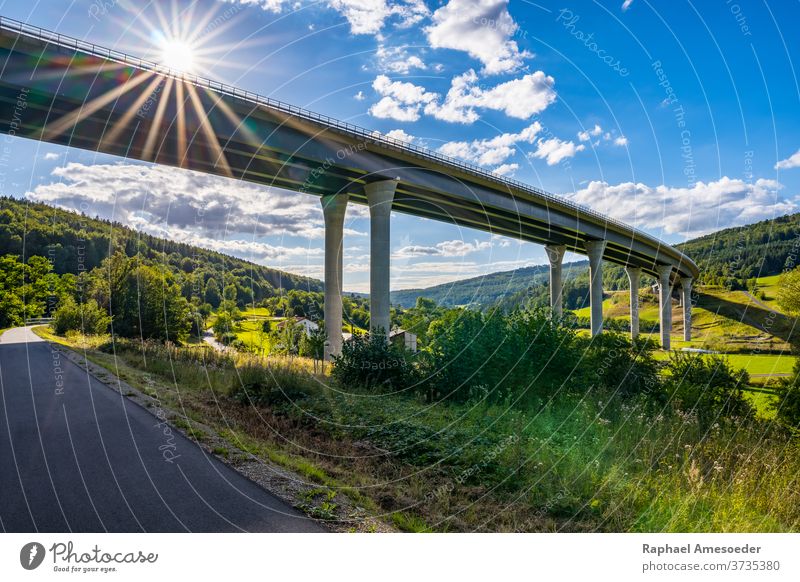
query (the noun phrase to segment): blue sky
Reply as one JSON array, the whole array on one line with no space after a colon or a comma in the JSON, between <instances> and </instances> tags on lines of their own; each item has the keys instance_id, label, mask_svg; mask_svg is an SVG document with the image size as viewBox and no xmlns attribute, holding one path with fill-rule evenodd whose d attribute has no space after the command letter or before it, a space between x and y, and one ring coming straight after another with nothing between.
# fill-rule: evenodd
<instances>
[{"instance_id":1,"label":"blue sky","mask_svg":"<svg viewBox=\"0 0 800 582\"><path fill-rule=\"evenodd\" d=\"M646 0L560 3L492 0L329 0L318 2L271 0L207 0L153 3L104 0L63 2L3 1L0 14L139 56L162 60L163 38L188 41L197 73L419 143L595 207L674 243L721 228L800 211L800 88L795 64L800 65L800 37L793 28L800 19L798 2L650 2ZM126 222L150 232L190 241L291 271L322 277L321 213L316 198L144 165L45 144L15 140L2 193L40 200ZM541 247L397 214L392 218L393 289L433 284L546 261ZM345 289L368 291L368 225L363 208L354 207L348 216L345 256Z\"/></svg>"}]
</instances>

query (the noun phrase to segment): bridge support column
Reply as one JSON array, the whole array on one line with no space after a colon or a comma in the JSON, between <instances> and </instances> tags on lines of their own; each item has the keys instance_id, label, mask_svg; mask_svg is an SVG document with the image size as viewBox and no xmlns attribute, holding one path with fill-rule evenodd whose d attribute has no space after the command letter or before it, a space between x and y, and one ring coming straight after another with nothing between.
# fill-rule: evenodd
<instances>
[{"instance_id":1,"label":"bridge support column","mask_svg":"<svg viewBox=\"0 0 800 582\"><path fill-rule=\"evenodd\" d=\"M637 267L626 267L626 271L629 279L630 287L629 293L630 295L630 334L632 340L637 338L639 334L639 295L641 268Z\"/></svg>"},{"instance_id":2,"label":"bridge support column","mask_svg":"<svg viewBox=\"0 0 800 582\"><path fill-rule=\"evenodd\" d=\"M681 283L682 295L683 313L684 341L691 341L692 308L691 296L693 279L690 277L681 277Z\"/></svg>"},{"instance_id":3,"label":"bridge support column","mask_svg":"<svg viewBox=\"0 0 800 582\"><path fill-rule=\"evenodd\" d=\"M672 311L670 277L672 270L672 265L660 265L658 268L659 278L658 282L659 292L660 320L660 329L661 345L663 350L669 350L671 345Z\"/></svg>"},{"instance_id":4,"label":"bridge support column","mask_svg":"<svg viewBox=\"0 0 800 582\"><path fill-rule=\"evenodd\" d=\"M390 330L390 218L392 204L398 181L392 180L386 180L365 185L365 189L370 211L370 330L382 329L388 338Z\"/></svg>"},{"instance_id":5,"label":"bridge support column","mask_svg":"<svg viewBox=\"0 0 800 582\"><path fill-rule=\"evenodd\" d=\"M590 294L591 335L595 336L602 332L603 324L603 319L602 304L603 300L602 275L602 258L607 243L604 241L587 241L585 245L589 260Z\"/></svg>"},{"instance_id":6,"label":"bridge support column","mask_svg":"<svg viewBox=\"0 0 800 582\"><path fill-rule=\"evenodd\" d=\"M549 277L551 311L553 316L559 318L563 315L563 305L562 294L563 290L562 275L562 262L566 249L566 245L546 245L545 248L550 264Z\"/></svg>"},{"instance_id":7,"label":"bridge support column","mask_svg":"<svg viewBox=\"0 0 800 582\"><path fill-rule=\"evenodd\" d=\"M347 194L324 195L321 199L325 226L324 271L325 290L324 295L324 318L326 337L324 352L324 358L328 360L341 354L343 340L342 335L343 306L342 299L343 255L343 225L348 198Z\"/></svg>"}]
</instances>

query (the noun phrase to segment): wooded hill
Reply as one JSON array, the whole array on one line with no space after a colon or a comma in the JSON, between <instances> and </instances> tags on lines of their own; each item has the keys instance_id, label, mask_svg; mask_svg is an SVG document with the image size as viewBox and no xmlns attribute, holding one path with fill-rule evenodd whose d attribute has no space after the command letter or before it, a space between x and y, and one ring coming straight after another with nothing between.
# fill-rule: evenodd
<instances>
[{"instance_id":1,"label":"wooded hill","mask_svg":"<svg viewBox=\"0 0 800 582\"><path fill-rule=\"evenodd\" d=\"M781 273L788 262L800 264L800 212L740 227L729 228L676 245L698 264L701 274L698 283L716 285L732 289L747 289L749 279ZM505 272L501 272L427 288L392 292L392 303L405 307L411 307L418 296L430 298L445 306L469 305L485 308L497 305L505 309L523 305L546 305L548 300L548 265L538 265ZM565 264L565 308L576 309L584 304L588 290L588 261ZM623 268L606 263L604 270L604 290L611 291L627 288L628 282ZM648 285L654 281L644 276L641 284Z\"/></svg>"},{"instance_id":2,"label":"wooded hill","mask_svg":"<svg viewBox=\"0 0 800 582\"><path fill-rule=\"evenodd\" d=\"M120 251L131 257L138 254L145 261L165 266L178 276L184 296L199 295L201 299L215 307L220 303L225 286L235 285L236 289L236 300L242 304L257 302L278 294L280 290L301 289L307 291L322 291L323 285L321 281L263 266L221 253L139 232L120 223L95 218L43 204L7 197L0 197L0 256L10 254L26 259L36 255L48 258L53 264L53 272L77 274L94 269L108 256Z\"/></svg>"}]
</instances>

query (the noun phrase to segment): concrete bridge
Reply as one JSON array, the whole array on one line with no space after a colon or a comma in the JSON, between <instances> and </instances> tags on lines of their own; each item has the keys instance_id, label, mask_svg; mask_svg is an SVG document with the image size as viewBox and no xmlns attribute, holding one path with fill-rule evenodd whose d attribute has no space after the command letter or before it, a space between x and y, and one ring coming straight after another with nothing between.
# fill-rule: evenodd
<instances>
[{"instance_id":1,"label":"concrete bridge","mask_svg":"<svg viewBox=\"0 0 800 582\"><path fill-rule=\"evenodd\" d=\"M243 90L192 75L171 71L163 66L5 18L0 18L0 127L1 133L218 175L315 195L321 198L325 224L325 322L328 333L326 356L338 354L342 343L342 254L344 213L348 202L370 206L370 326L389 331L390 213L395 211L455 224L545 245L550 262L551 308L557 315L562 312L562 259L567 250L588 255L590 266L591 334L602 331L602 269L604 260L624 266L630 278L631 335L638 335L638 297L640 273L651 274L659 280L661 343L668 350L672 325L670 300L673 288L680 285L683 295L684 336L691 338L691 286L699 271L693 261L676 249L628 225L518 181L503 178L482 169L399 140Z\"/></svg>"}]
</instances>

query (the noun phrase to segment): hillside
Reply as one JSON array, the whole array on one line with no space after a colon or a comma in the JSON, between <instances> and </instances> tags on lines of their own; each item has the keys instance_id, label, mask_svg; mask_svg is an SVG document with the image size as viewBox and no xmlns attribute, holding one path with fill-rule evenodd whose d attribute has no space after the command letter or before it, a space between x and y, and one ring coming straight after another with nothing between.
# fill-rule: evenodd
<instances>
[{"instance_id":1,"label":"hillside","mask_svg":"<svg viewBox=\"0 0 800 582\"><path fill-rule=\"evenodd\" d=\"M800 213L739 227L729 228L676 245L697 263L701 271L700 284L708 284L733 289L746 289L751 279L777 274L783 269L795 243L800 237ZM444 306L473 305L485 308L491 306L512 307L524 303L546 303L548 265L535 265L511 271L495 273L427 288L392 292L392 303L402 307L411 307L419 296L429 298ZM588 288L588 261L565 264L565 272L572 271L566 279L565 300L569 309L578 307ZM627 278L622 267L607 264L604 270L604 289L611 291L627 288Z\"/></svg>"},{"instance_id":2,"label":"hillside","mask_svg":"<svg viewBox=\"0 0 800 582\"><path fill-rule=\"evenodd\" d=\"M466 279L422 289L412 289L395 291L391 293L391 304L407 308L414 307L417 297L421 296L434 300L437 304L446 306L469 305L493 303L500 297L507 295L511 295L524 290L533 285L540 285L547 281L548 269L546 265L537 265L509 271L492 273L487 275Z\"/></svg>"},{"instance_id":3,"label":"hillside","mask_svg":"<svg viewBox=\"0 0 800 582\"><path fill-rule=\"evenodd\" d=\"M243 303L257 302L274 295L278 289L291 290L320 291L324 288L321 281L277 270L217 252L139 232L122 224L67 211L43 204L7 197L0 197L0 256L10 254L25 258L37 255L49 258L56 274L77 273L92 270L111 254L120 250L130 257L138 254L145 260L165 266L178 275L184 286L193 286L193 289L184 289L185 296L200 291L213 304L219 302L211 300L221 295L225 286L232 285L236 288L237 300Z\"/></svg>"},{"instance_id":4,"label":"hillside","mask_svg":"<svg viewBox=\"0 0 800 582\"><path fill-rule=\"evenodd\" d=\"M800 213L796 213L739 227L729 228L691 240L677 246L697 263L701 272L700 282L730 286L731 279L741 280L777 274L782 270L800 234Z\"/></svg>"}]
</instances>

